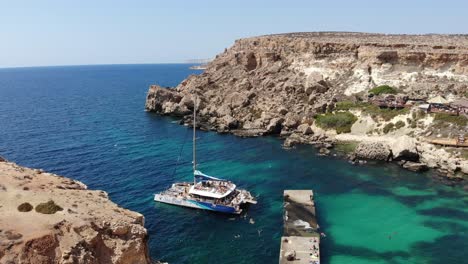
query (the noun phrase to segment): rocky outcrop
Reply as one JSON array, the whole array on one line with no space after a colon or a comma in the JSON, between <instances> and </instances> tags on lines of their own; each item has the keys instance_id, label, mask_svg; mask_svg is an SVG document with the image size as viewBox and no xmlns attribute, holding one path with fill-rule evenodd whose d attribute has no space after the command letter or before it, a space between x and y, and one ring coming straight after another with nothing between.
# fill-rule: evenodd
<instances>
[{"instance_id":1,"label":"rocky outcrop","mask_svg":"<svg viewBox=\"0 0 468 264\"><path fill-rule=\"evenodd\" d=\"M387 161L392 158L392 154L391 150L388 145L385 144L381 142L361 142L357 147L354 153L355 157L359 159L369 159Z\"/></svg>"},{"instance_id":2,"label":"rocky outcrop","mask_svg":"<svg viewBox=\"0 0 468 264\"><path fill-rule=\"evenodd\" d=\"M106 192L88 190L86 186L80 182L72 180L53 174L18 166L14 163L3 161L0 165L0 234L0 263L94 263L98 264L107 263L131 263L135 264L150 263L147 244L147 232L144 226L144 216L120 207L109 200ZM44 203L49 205L37 211L39 203ZM51 205L55 206L57 210L49 210Z\"/></svg>"},{"instance_id":3,"label":"rocky outcrop","mask_svg":"<svg viewBox=\"0 0 468 264\"><path fill-rule=\"evenodd\" d=\"M405 135L406 136L401 136L391 144L390 143L390 147L392 154L392 158L395 160L401 160L417 162L420 158L419 152L417 148L417 143L416 139L410 137Z\"/></svg>"},{"instance_id":4,"label":"rocky outcrop","mask_svg":"<svg viewBox=\"0 0 468 264\"><path fill-rule=\"evenodd\" d=\"M190 76L173 90L151 85L147 98L146 109L163 114L184 115L191 109L194 94L199 98L199 113L204 119L210 129L222 132L237 130L248 130L257 131L253 135L286 133L295 130L302 124L308 123L316 113L329 109L333 105L332 101L348 96L359 95L378 85L392 85L411 97L425 97L431 94L464 94L468 86L468 35L391 35L352 33L324 33L299 33L263 36L237 40L233 46L217 56L202 74Z\"/></svg>"},{"instance_id":5,"label":"rocky outcrop","mask_svg":"<svg viewBox=\"0 0 468 264\"><path fill-rule=\"evenodd\" d=\"M315 143L323 141L322 132L315 129L314 118L317 114L333 110L337 101L348 100L356 101L366 99L370 89L379 85L391 85L406 95L415 99L438 95L464 97L468 88L468 35L386 35L378 34L317 32L272 35L240 39L213 60L202 74L191 76L174 88L151 87L147 97L146 110L166 115L187 115L193 108L193 99L197 98L198 119L202 128L223 133L230 132L240 136L280 135L286 139L284 146L289 147L297 143ZM422 162L431 167L421 156L421 150L415 149L416 143L410 136L404 141L388 147L391 152L388 156L392 159L403 161ZM370 153L363 153L364 156L374 155L380 159L385 159L385 153ZM184 124L191 124L191 117L182 119ZM333 138L337 133L326 135Z\"/></svg>"},{"instance_id":6,"label":"rocky outcrop","mask_svg":"<svg viewBox=\"0 0 468 264\"><path fill-rule=\"evenodd\" d=\"M404 162L401 164L403 168L416 172L420 172L427 171L428 169L427 165L423 164L423 163L407 161L408 162Z\"/></svg>"}]
</instances>

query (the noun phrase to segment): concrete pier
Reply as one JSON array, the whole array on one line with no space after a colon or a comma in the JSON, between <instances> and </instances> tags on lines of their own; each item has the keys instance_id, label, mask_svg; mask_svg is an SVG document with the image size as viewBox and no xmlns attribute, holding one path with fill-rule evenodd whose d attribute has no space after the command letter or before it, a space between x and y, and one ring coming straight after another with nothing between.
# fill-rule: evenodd
<instances>
[{"instance_id":1,"label":"concrete pier","mask_svg":"<svg viewBox=\"0 0 468 264\"><path fill-rule=\"evenodd\" d=\"M289 263L294 264L320 264L320 251L319 247L320 241L320 233L319 235L314 200L312 190L284 190L283 235L281 239L281 245L279 261L280 264L285 264Z\"/></svg>"}]
</instances>

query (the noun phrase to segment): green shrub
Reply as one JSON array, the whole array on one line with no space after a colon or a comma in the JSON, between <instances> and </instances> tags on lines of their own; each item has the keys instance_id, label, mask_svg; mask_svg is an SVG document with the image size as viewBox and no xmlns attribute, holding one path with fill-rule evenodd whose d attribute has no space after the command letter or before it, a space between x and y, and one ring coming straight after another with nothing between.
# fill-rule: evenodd
<instances>
[{"instance_id":1,"label":"green shrub","mask_svg":"<svg viewBox=\"0 0 468 264\"><path fill-rule=\"evenodd\" d=\"M372 88L369 92L369 93L376 95L385 94L397 94L398 92L396 89L388 85L383 85Z\"/></svg>"},{"instance_id":2,"label":"green shrub","mask_svg":"<svg viewBox=\"0 0 468 264\"><path fill-rule=\"evenodd\" d=\"M394 129L395 125L393 123L389 123L385 125L383 129L383 132L386 134Z\"/></svg>"},{"instance_id":3,"label":"green shrub","mask_svg":"<svg viewBox=\"0 0 468 264\"><path fill-rule=\"evenodd\" d=\"M440 123L438 124L448 123L453 124L460 127L465 127L468 123L468 118L465 116L464 115L456 116L443 113L436 113L434 117L434 121Z\"/></svg>"},{"instance_id":4,"label":"green shrub","mask_svg":"<svg viewBox=\"0 0 468 264\"><path fill-rule=\"evenodd\" d=\"M347 111L353 109L362 109L367 107L371 105L368 103L362 102L344 101L340 101L342 102L337 102L335 105L335 110L340 110Z\"/></svg>"},{"instance_id":5,"label":"green shrub","mask_svg":"<svg viewBox=\"0 0 468 264\"><path fill-rule=\"evenodd\" d=\"M52 200L51 200L46 203L42 203L38 204L35 208L36 212L42 213L45 214L54 214L58 211L62 211L63 209L63 208L59 206Z\"/></svg>"},{"instance_id":6,"label":"green shrub","mask_svg":"<svg viewBox=\"0 0 468 264\"><path fill-rule=\"evenodd\" d=\"M396 129L399 129L405 126L405 122L404 122L400 120L401 121L397 121L395 124Z\"/></svg>"},{"instance_id":7,"label":"green shrub","mask_svg":"<svg viewBox=\"0 0 468 264\"><path fill-rule=\"evenodd\" d=\"M316 116L316 122L318 126L323 128L326 129L335 129L338 134L343 133L347 133L351 131L351 126L357 121L357 117L352 114L353 113L347 112L339 112L337 113L329 113L321 115Z\"/></svg>"},{"instance_id":8,"label":"green shrub","mask_svg":"<svg viewBox=\"0 0 468 264\"><path fill-rule=\"evenodd\" d=\"M385 121L388 121L399 115L403 115L408 113L409 109L406 108L400 109L378 108L380 107L373 105L369 105L371 106L366 107L364 111L364 113L368 114L369 115L374 119L381 118Z\"/></svg>"},{"instance_id":9,"label":"green shrub","mask_svg":"<svg viewBox=\"0 0 468 264\"><path fill-rule=\"evenodd\" d=\"M353 109L357 109L370 116L374 119L381 118L386 121L390 120L396 116L406 114L410 111L406 108L400 109L395 109L381 108L375 105L369 103L361 102L343 101L341 102L337 102L335 106L335 110L339 110L346 111Z\"/></svg>"},{"instance_id":10,"label":"green shrub","mask_svg":"<svg viewBox=\"0 0 468 264\"><path fill-rule=\"evenodd\" d=\"M351 101L340 101L342 102L337 102L335 105L335 110L342 110L346 111L352 109L356 107L356 103Z\"/></svg>"},{"instance_id":11,"label":"green shrub","mask_svg":"<svg viewBox=\"0 0 468 264\"><path fill-rule=\"evenodd\" d=\"M33 208L33 206L29 203L25 202L25 203L20 204L17 209L19 210L17 211L24 212L28 212L32 210Z\"/></svg>"}]
</instances>

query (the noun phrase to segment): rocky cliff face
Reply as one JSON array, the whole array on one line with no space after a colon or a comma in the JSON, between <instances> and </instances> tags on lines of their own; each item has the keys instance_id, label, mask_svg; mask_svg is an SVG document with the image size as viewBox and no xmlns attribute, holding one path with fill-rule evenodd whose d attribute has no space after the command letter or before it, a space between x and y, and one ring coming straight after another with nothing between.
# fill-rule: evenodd
<instances>
[{"instance_id":1,"label":"rocky cliff face","mask_svg":"<svg viewBox=\"0 0 468 264\"><path fill-rule=\"evenodd\" d=\"M94 263L98 264L107 263L150 263L147 245L147 233L144 227L144 218L141 214L124 209L111 202L105 192L88 190L84 184L56 175L22 167L10 162L0 161L0 263Z\"/></svg>"},{"instance_id":2,"label":"rocky cliff face","mask_svg":"<svg viewBox=\"0 0 468 264\"><path fill-rule=\"evenodd\" d=\"M193 94L198 94L200 117L210 129L221 131L241 130L246 134L285 133L296 130L298 126L309 121L314 114L326 110L333 101L348 97L365 96L368 90L378 85L391 85L413 98L422 98L436 94L442 94L448 96L466 96L468 84L468 35L389 35L354 33L294 33L256 37L238 40L233 46L217 56L208 66L205 72L198 76L190 76L174 89L169 90L155 86L150 87L145 109L165 114L185 115L191 111Z\"/></svg>"},{"instance_id":3,"label":"rocky cliff face","mask_svg":"<svg viewBox=\"0 0 468 264\"><path fill-rule=\"evenodd\" d=\"M437 95L460 98L468 97L468 35L392 35L353 33L294 33L249 38L236 41L234 45L217 56L202 74L189 77L173 89L163 88L156 85L151 86L148 93L145 108L161 114L185 117L182 122L190 125L191 119L187 116L193 110L193 99L197 98L198 120L202 129L233 133L242 136L252 136L275 134L287 137L284 145L289 146L295 143L308 143L320 141L320 147L328 146L337 138L335 133L330 134L314 125L314 115L333 110L337 101L355 101L366 100L370 89L380 85L389 85L413 99L421 99ZM466 174L468 170L467 163L458 157L452 162L434 160L430 150L426 153L418 152L418 157L410 156L412 163L420 157L432 161L427 163L430 167L441 168L452 173L461 171ZM369 127L362 126L370 116L357 121L362 127L359 140L373 133ZM423 129L415 129L404 132L412 136L421 135ZM392 152L388 159L396 158ZM382 125L376 122L374 129ZM389 138L379 137L385 141Z\"/></svg>"}]
</instances>

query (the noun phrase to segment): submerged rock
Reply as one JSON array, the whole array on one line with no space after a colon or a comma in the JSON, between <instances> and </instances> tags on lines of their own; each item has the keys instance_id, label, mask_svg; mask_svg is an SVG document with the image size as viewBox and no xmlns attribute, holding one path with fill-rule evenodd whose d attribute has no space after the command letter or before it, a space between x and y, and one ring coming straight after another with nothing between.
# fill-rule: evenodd
<instances>
[{"instance_id":1,"label":"submerged rock","mask_svg":"<svg viewBox=\"0 0 468 264\"><path fill-rule=\"evenodd\" d=\"M409 170L416 172L420 172L427 171L429 169L427 165L421 163L409 161L408 161L404 163L403 163L402 167Z\"/></svg>"}]
</instances>

